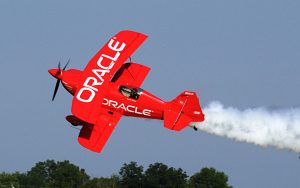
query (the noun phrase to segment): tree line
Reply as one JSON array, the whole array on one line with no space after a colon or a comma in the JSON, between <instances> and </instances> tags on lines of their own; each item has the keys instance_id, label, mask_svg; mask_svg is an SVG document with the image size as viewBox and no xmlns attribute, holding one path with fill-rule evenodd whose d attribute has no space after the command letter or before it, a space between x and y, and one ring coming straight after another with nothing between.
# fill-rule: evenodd
<instances>
[{"instance_id":1,"label":"tree line","mask_svg":"<svg viewBox=\"0 0 300 188\"><path fill-rule=\"evenodd\" d=\"M190 177L180 168L169 167L165 164L159 163L150 164L146 170L143 166L139 165L135 162L125 163L120 169L118 173L109 177L90 177L85 171L85 170L71 163L67 160L63 161L46 160L46 161L36 163L28 172L24 173L17 172L13 173L8 173L2 172L0 175L0 188L233 188L228 183L228 177L224 172L220 172L213 168L204 168Z\"/></svg>"}]
</instances>

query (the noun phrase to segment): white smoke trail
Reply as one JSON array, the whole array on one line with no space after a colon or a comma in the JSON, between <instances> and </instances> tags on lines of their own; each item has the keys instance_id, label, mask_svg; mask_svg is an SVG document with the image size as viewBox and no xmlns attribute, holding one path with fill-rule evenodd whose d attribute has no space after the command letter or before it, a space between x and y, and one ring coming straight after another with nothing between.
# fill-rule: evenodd
<instances>
[{"instance_id":1,"label":"white smoke trail","mask_svg":"<svg viewBox=\"0 0 300 188\"><path fill-rule=\"evenodd\" d=\"M300 108L296 108L281 110L270 111L265 108L259 108L247 109L242 111L232 107L225 108L220 102L213 102L203 109L206 120L202 123L195 123L198 129L215 135L227 137L238 141L252 143L263 147L272 146L282 149L287 149L300 153Z\"/></svg>"}]
</instances>

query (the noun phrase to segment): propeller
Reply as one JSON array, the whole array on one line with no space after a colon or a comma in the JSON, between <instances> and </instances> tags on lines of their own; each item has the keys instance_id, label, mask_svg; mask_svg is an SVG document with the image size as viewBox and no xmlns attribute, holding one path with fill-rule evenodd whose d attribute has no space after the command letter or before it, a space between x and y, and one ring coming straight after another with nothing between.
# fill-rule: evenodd
<instances>
[{"instance_id":1,"label":"propeller","mask_svg":"<svg viewBox=\"0 0 300 188\"><path fill-rule=\"evenodd\" d=\"M63 70L64 71L67 67L70 61L70 59L69 59L66 64L63 68L63 69L61 69L61 64L59 60L58 66L58 70L55 75L55 76L57 79L57 80L54 91L52 99L53 102L55 98L60 84L61 78L60 80L59 76L62 75L62 70Z\"/></svg>"}]
</instances>

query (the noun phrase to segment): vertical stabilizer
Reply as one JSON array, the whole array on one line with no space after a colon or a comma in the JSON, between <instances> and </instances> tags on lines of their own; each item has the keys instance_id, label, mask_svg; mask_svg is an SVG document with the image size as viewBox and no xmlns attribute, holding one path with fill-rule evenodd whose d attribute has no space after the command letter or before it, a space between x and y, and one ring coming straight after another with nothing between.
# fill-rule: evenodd
<instances>
[{"instance_id":1,"label":"vertical stabilizer","mask_svg":"<svg viewBox=\"0 0 300 188\"><path fill-rule=\"evenodd\" d=\"M197 94L194 92L189 91L185 91L173 100L167 103L166 107L164 111L164 126L169 129L177 131L181 130L187 126L192 122L200 122L204 121L204 115L200 106L200 103Z\"/></svg>"}]
</instances>

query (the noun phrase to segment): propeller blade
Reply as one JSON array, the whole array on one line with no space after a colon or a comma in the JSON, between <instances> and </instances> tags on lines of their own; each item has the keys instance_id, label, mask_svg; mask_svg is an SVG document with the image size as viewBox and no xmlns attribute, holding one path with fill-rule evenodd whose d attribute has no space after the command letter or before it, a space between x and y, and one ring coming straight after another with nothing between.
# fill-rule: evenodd
<instances>
[{"instance_id":1,"label":"propeller blade","mask_svg":"<svg viewBox=\"0 0 300 188\"><path fill-rule=\"evenodd\" d=\"M58 67L59 71L57 71L56 76L57 76L61 74L61 64L59 60Z\"/></svg>"},{"instance_id":2,"label":"propeller blade","mask_svg":"<svg viewBox=\"0 0 300 188\"><path fill-rule=\"evenodd\" d=\"M53 94L52 101L54 101L56 95L60 84L60 80L58 79L56 83L55 89Z\"/></svg>"},{"instance_id":3,"label":"propeller blade","mask_svg":"<svg viewBox=\"0 0 300 188\"><path fill-rule=\"evenodd\" d=\"M64 71L66 69L70 61L70 58L69 58L66 64L63 69Z\"/></svg>"},{"instance_id":4,"label":"propeller blade","mask_svg":"<svg viewBox=\"0 0 300 188\"><path fill-rule=\"evenodd\" d=\"M58 66L58 70L56 74L56 76L58 76L62 74L62 70L63 70L65 70L67 67L70 61L70 57L66 64L63 68L64 69L61 69L61 63L59 60ZM52 101L54 101L56 95L60 84L60 79L57 79L56 86L55 84L55 89L53 94Z\"/></svg>"}]
</instances>

